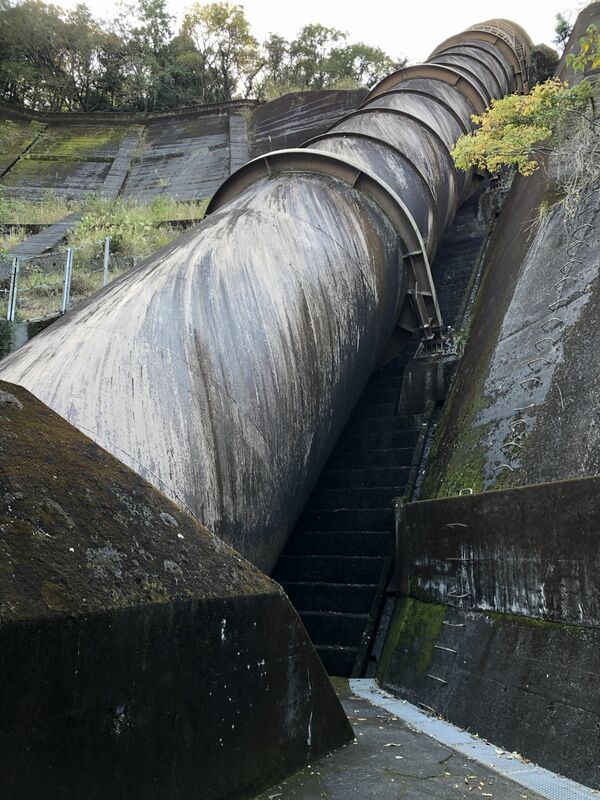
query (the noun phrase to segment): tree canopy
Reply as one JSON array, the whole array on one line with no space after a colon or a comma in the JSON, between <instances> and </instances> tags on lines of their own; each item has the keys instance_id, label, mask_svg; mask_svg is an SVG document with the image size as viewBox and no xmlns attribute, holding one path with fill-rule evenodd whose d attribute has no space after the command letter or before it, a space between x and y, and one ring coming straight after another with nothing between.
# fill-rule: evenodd
<instances>
[{"instance_id":1,"label":"tree canopy","mask_svg":"<svg viewBox=\"0 0 600 800\"><path fill-rule=\"evenodd\" d=\"M598 137L597 111L595 99L598 89L598 80L585 77L573 86L555 77L534 86L528 95L511 95L493 101L482 115L475 115L471 118L479 126L475 132L460 137L451 153L457 167L464 170L476 167L495 173L505 166L515 166L522 175L530 175L538 168L541 156L568 135L574 119L583 120ZM577 51L567 57L567 64L577 73L600 68L600 36L595 25L590 25L580 41Z\"/></svg>"},{"instance_id":2,"label":"tree canopy","mask_svg":"<svg viewBox=\"0 0 600 800\"><path fill-rule=\"evenodd\" d=\"M405 62L365 43L348 41L347 33L317 24L305 25L292 41L272 33L262 44L254 37L242 6L227 2L193 3L186 11L178 31L164 0L130 0L115 17L105 22L95 19L83 2L71 11L40 0L0 0L0 101L40 110L157 110L201 103L226 101L239 98L267 99L289 90L368 86Z\"/></svg>"},{"instance_id":3,"label":"tree canopy","mask_svg":"<svg viewBox=\"0 0 600 800\"><path fill-rule=\"evenodd\" d=\"M555 14L555 33L554 42L562 53L571 34L573 26L571 22L561 13Z\"/></svg>"}]
</instances>

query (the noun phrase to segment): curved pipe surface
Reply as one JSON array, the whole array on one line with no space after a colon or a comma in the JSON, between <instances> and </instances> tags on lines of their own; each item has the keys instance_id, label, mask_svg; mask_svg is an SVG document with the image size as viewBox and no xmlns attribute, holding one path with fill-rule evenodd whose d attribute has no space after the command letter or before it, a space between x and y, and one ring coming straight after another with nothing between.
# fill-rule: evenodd
<instances>
[{"instance_id":1,"label":"curved pipe surface","mask_svg":"<svg viewBox=\"0 0 600 800\"><path fill-rule=\"evenodd\" d=\"M223 184L213 198L203 222L64 317L0 364L0 377L23 386L127 464L266 572L272 568L365 384L390 342L418 330L426 340L439 334L442 324L429 265L446 225L470 190L470 175L458 175L448 155L456 137L471 127L470 116L513 80L517 54L507 58L505 38L491 54L495 38L485 30L485 37L471 36L483 55L475 55L466 32L441 59L452 60L452 66L434 63L402 69L375 86L363 106L299 149L273 152L248 163Z\"/></svg>"}]
</instances>

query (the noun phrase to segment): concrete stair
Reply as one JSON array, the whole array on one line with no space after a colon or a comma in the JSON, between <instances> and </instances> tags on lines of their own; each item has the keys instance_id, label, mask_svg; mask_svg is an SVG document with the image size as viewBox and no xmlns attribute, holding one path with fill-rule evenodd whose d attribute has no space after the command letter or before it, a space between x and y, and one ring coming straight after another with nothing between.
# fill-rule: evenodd
<instances>
[{"instance_id":1,"label":"concrete stair","mask_svg":"<svg viewBox=\"0 0 600 800\"><path fill-rule=\"evenodd\" d=\"M280 582L295 606L328 672L337 675L351 675L389 557L393 536L392 500L405 492L421 424L419 416L399 416L396 411L407 354L404 354L373 375L343 434L338 442L292 535L276 567L273 577Z\"/></svg>"},{"instance_id":2,"label":"concrete stair","mask_svg":"<svg viewBox=\"0 0 600 800\"><path fill-rule=\"evenodd\" d=\"M276 566L273 577L280 582L297 610L328 672L334 675L351 676L371 621L379 616L379 602L387 579L393 545L393 499L413 490L410 484L418 456L417 446L424 423L419 415L400 415L397 410L404 370L414 355L418 342L415 337L402 354L372 375L309 500ZM477 220L477 200L471 200L460 209L448 234L440 246L434 267L434 276L445 324L455 327L471 288L488 225Z\"/></svg>"}]
</instances>

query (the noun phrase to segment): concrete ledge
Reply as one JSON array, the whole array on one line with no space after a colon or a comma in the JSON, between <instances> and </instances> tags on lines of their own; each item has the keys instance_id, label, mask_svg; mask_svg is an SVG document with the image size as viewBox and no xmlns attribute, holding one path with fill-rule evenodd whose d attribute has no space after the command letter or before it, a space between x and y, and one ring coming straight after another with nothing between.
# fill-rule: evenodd
<instances>
[{"instance_id":1,"label":"concrete ledge","mask_svg":"<svg viewBox=\"0 0 600 800\"><path fill-rule=\"evenodd\" d=\"M0 382L0 678L0 770L4 795L14 800L130 800L232 799L250 796L352 738L352 730L297 615L279 587L128 469L23 389Z\"/></svg>"},{"instance_id":2,"label":"concrete ledge","mask_svg":"<svg viewBox=\"0 0 600 800\"><path fill-rule=\"evenodd\" d=\"M600 478L586 478L407 504L405 508L406 522L398 534L402 570L409 594L436 602L458 603L461 607L525 615L572 624L600 627Z\"/></svg>"}]
</instances>

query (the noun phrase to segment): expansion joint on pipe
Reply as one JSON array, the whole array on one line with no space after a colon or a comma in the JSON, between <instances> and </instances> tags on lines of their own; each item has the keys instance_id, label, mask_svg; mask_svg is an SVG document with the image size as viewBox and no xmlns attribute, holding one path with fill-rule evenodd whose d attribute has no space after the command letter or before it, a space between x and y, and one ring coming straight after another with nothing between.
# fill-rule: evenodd
<instances>
[{"instance_id":1,"label":"expansion joint on pipe","mask_svg":"<svg viewBox=\"0 0 600 800\"><path fill-rule=\"evenodd\" d=\"M403 304L398 326L403 330L411 332L420 330L424 339L430 340L442 329L443 323L425 245L415 220L406 205L389 186L373 174L338 156L322 151L305 148L296 148L271 152L252 160L235 172L216 192L206 210L207 215L215 212L237 197L249 186L259 180L271 177L274 173L291 172L321 175L341 180L376 204L386 215L407 250L403 258L403 264L407 265L407 294L409 302Z\"/></svg>"},{"instance_id":2,"label":"expansion joint on pipe","mask_svg":"<svg viewBox=\"0 0 600 800\"><path fill-rule=\"evenodd\" d=\"M522 62L513 45L500 35L498 30L493 30L489 27L475 27L448 38L443 42L431 53L430 58L438 54L449 47L480 41L490 44L504 57L510 66L509 79L514 84L510 88L522 93L526 92L527 88L524 78Z\"/></svg>"},{"instance_id":3,"label":"expansion joint on pipe","mask_svg":"<svg viewBox=\"0 0 600 800\"><path fill-rule=\"evenodd\" d=\"M479 114L484 111L488 103L486 98L474 81L452 67L440 64L426 62L422 64L401 68L388 76L373 87L361 107L366 105L375 98L395 88L405 81L420 78L435 80L445 83L459 90L472 106L474 112Z\"/></svg>"},{"instance_id":4,"label":"expansion joint on pipe","mask_svg":"<svg viewBox=\"0 0 600 800\"><path fill-rule=\"evenodd\" d=\"M412 161L399 149L389 142L375 136L359 131L328 131L302 143L301 148L306 149L315 149L313 146L327 140L336 139L358 140L372 143L394 154L394 156L409 166L427 197L431 208L435 208L436 202L431 187L425 176L417 164ZM435 251L437 243L436 231L430 220L425 236L428 246L428 252ZM432 248L432 237L434 244Z\"/></svg>"},{"instance_id":5,"label":"expansion joint on pipe","mask_svg":"<svg viewBox=\"0 0 600 800\"><path fill-rule=\"evenodd\" d=\"M400 96L409 94L425 98L444 109L456 122L460 126L464 133L468 133L472 132L472 128L468 126L465 122L450 104L435 95L419 90L412 89L410 87L404 87L400 84L395 88L384 92L369 100L365 100L359 107L359 110L364 108L370 103L375 100L380 100L387 97ZM385 108L382 106L376 107L372 108Z\"/></svg>"}]
</instances>

